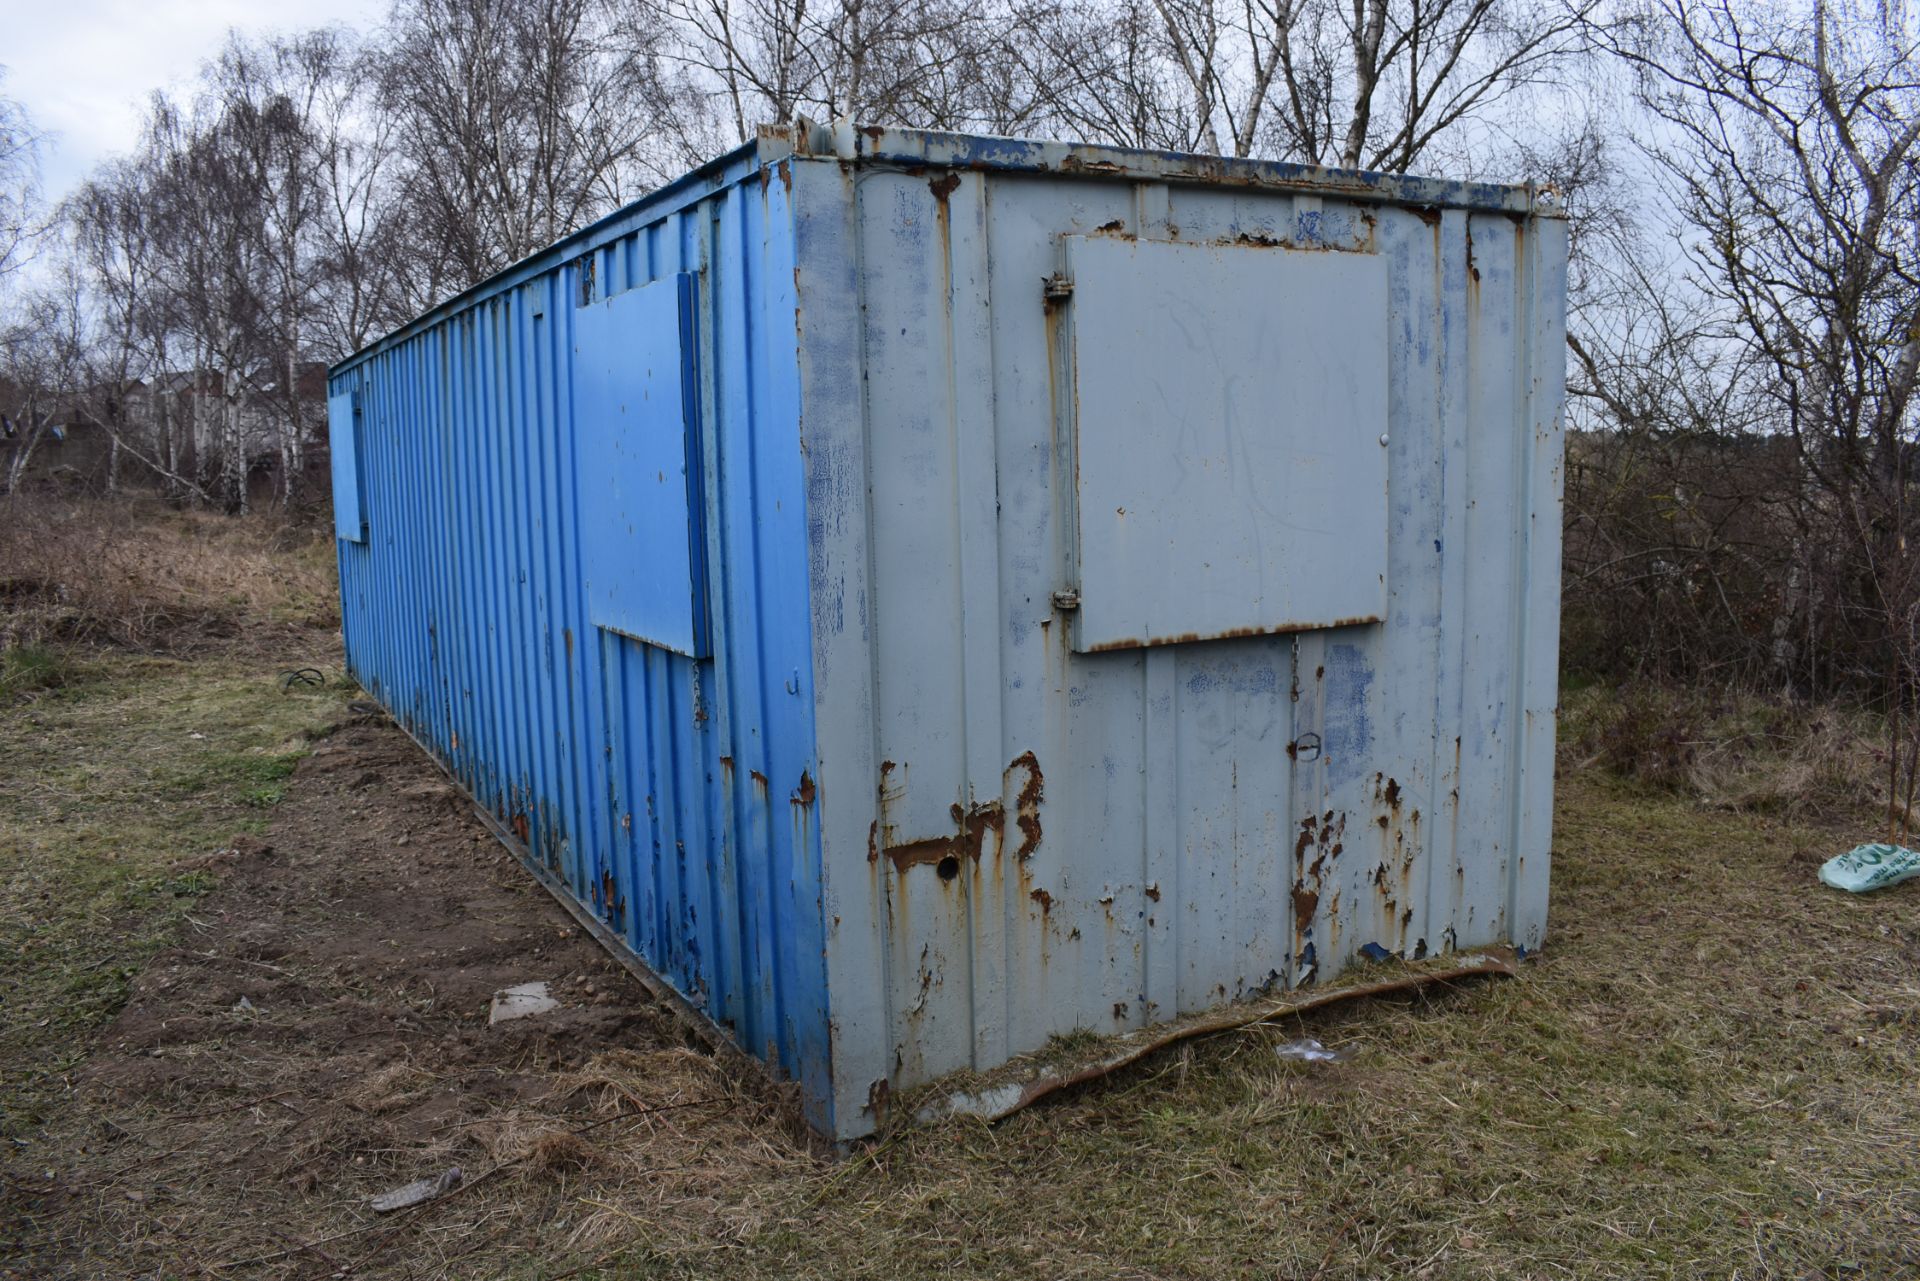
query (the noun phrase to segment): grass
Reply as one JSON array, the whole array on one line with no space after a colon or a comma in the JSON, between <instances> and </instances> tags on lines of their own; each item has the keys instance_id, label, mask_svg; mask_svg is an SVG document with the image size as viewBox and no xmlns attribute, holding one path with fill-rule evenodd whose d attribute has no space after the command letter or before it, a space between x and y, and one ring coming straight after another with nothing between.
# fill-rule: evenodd
<instances>
[{"instance_id":1,"label":"grass","mask_svg":"<svg viewBox=\"0 0 1920 1281\"><path fill-rule=\"evenodd\" d=\"M0 836L0 956L4 957L5 1020L0 1020L0 1124L11 1137L35 1124L86 1047L88 1034L119 1011L131 975L174 935L196 899L213 885L212 857L238 835L260 831L311 735L336 722L348 692L343 686L280 688L276 668L322 662L338 667L330 540L262 516L238 521L150 503L16 499L0 513Z\"/></svg>"},{"instance_id":2,"label":"grass","mask_svg":"<svg viewBox=\"0 0 1920 1281\"><path fill-rule=\"evenodd\" d=\"M707 1221L656 1215L594 1276L895 1277L935 1275L1328 1278L1897 1276L1920 1269L1920 1105L1910 1085L1920 1052L1920 884L1857 900L1815 885L1814 861L1852 841L1851 829L1732 810L1590 771L1561 784L1552 946L1520 979L1466 985L1451 993L1376 1000L1186 1047L993 1128L963 1121L901 1134L836 1167L815 1167L742 1195ZM1329 1068L1283 1063L1272 1046L1303 1032L1358 1051L1354 1061ZM531 1255L515 1275L542 1275Z\"/></svg>"},{"instance_id":3,"label":"grass","mask_svg":"<svg viewBox=\"0 0 1920 1281\"><path fill-rule=\"evenodd\" d=\"M118 1012L131 974L172 937L198 897L214 884L210 859L239 835L259 831L310 737L337 721L348 693L345 686L281 688L271 673L244 659L214 658L195 663L107 652L64 657L59 685L0 711L0 852L0 954L6 955L7 1018L0 1032L0 1084L9 1136L35 1123L59 1080L85 1051L87 1034Z\"/></svg>"}]
</instances>

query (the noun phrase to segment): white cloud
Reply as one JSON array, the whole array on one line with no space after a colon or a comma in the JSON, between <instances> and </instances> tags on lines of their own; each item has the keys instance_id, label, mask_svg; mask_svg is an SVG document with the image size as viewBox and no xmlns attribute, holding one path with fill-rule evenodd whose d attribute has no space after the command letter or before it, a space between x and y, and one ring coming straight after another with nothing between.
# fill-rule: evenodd
<instances>
[{"instance_id":1,"label":"white cloud","mask_svg":"<svg viewBox=\"0 0 1920 1281\"><path fill-rule=\"evenodd\" d=\"M257 0L0 0L0 64L7 68L3 92L22 103L40 128L55 135L42 154L43 185L49 202L65 196L99 162L134 146L145 101L154 89L188 87L201 64L218 51L230 27L254 34L339 23L364 30L385 16L387 0L305 0L297 6L262 4Z\"/></svg>"}]
</instances>

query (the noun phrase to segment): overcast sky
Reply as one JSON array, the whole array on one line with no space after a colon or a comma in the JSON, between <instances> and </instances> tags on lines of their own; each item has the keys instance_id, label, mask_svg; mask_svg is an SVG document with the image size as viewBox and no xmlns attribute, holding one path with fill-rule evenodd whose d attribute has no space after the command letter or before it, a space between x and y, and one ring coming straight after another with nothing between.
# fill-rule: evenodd
<instances>
[{"instance_id":1,"label":"overcast sky","mask_svg":"<svg viewBox=\"0 0 1920 1281\"><path fill-rule=\"evenodd\" d=\"M293 4L259 0L0 0L0 65L7 69L0 91L23 104L40 129L54 135L42 150L43 191L50 204L65 195L103 158L129 150L136 140L142 105L153 88L184 88L235 26L248 34L303 29L337 22L361 30L383 17L389 0L294 0Z\"/></svg>"}]
</instances>

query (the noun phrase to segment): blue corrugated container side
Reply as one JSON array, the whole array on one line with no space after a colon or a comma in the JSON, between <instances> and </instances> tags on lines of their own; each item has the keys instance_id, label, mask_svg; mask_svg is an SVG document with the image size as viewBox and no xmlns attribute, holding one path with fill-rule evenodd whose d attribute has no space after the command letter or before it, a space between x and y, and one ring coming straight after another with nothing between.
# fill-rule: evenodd
<instances>
[{"instance_id":1,"label":"blue corrugated container side","mask_svg":"<svg viewBox=\"0 0 1920 1281\"><path fill-rule=\"evenodd\" d=\"M347 511L363 524L338 529L343 621L350 671L522 846L531 864L744 1048L800 1081L810 1124L832 1133L827 997L823 951L806 521L798 425L795 274L788 186L747 146L459 297L335 368L330 387L335 454L352 454ZM659 468L659 489L617 493L624 450L655 447L639 434L607 440L579 410L610 393L583 370L624 355L648 378L637 394L690 382L683 529L657 517L659 494L678 502L680 479ZM692 574L694 589L662 619L645 574L652 567ZM607 527L624 514L639 527Z\"/></svg>"}]
</instances>

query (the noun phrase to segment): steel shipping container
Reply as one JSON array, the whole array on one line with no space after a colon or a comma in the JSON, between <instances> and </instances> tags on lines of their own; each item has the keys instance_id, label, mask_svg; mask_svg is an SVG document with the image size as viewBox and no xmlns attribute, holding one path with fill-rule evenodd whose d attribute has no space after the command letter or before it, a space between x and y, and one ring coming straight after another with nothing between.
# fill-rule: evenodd
<instances>
[{"instance_id":1,"label":"steel shipping container","mask_svg":"<svg viewBox=\"0 0 1920 1281\"><path fill-rule=\"evenodd\" d=\"M1072 1029L1119 1033L1253 993L1327 980L1360 954L1416 958L1489 943L1541 946L1547 906L1558 623L1566 223L1542 191L1193 156L878 128L798 125L773 131L435 309L331 371L330 410L345 640L352 673L460 782L551 889L731 1040L797 1082L809 1123L840 1139L873 1132L898 1092L957 1069L988 1069Z\"/></svg>"}]
</instances>

